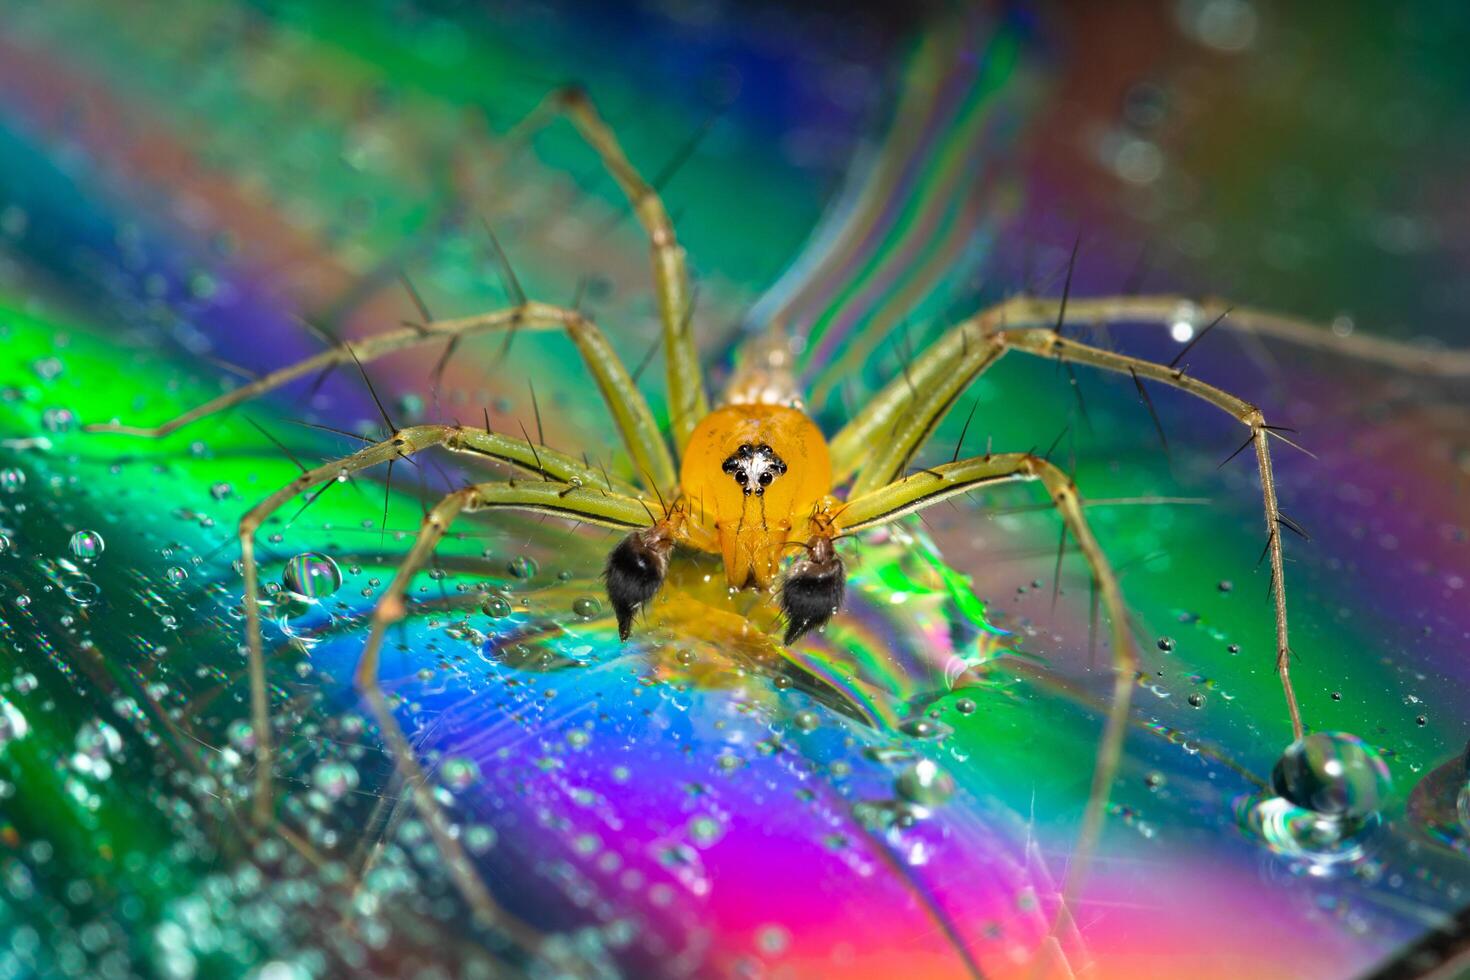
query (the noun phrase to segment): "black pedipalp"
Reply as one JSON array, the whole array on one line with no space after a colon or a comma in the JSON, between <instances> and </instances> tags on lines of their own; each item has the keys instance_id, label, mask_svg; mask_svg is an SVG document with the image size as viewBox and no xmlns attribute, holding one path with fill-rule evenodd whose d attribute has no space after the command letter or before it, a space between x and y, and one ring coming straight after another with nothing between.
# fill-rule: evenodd
<instances>
[{"instance_id":1,"label":"black pedipalp","mask_svg":"<svg viewBox=\"0 0 1470 980\"><path fill-rule=\"evenodd\" d=\"M620 639L625 640L630 636L632 619L636 612L655 595L663 582L667 569L670 546L666 538L650 529L633 533L623 539L609 555L604 573L607 594L616 617Z\"/></svg>"},{"instance_id":2,"label":"black pedipalp","mask_svg":"<svg viewBox=\"0 0 1470 980\"><path fill-rule=\"evenodd\" d=\"M821 538L813 540L812 558L794 563L783 582L780 597L781 606L787 621L784 642L789 645L809 631L824 626L841 606L845 587L845 570L841 560L832 549L830 541Z\"/></svg>"}]
</instances>

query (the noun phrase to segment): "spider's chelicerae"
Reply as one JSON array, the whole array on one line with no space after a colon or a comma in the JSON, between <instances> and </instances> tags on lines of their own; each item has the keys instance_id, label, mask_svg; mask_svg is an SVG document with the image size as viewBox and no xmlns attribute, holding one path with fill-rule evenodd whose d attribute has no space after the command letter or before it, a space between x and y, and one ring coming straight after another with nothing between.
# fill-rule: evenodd
<instances>
[{"instance_id":1,"label":"spider's chelicerae","mask_svg":"<svg viewBox=\"0 0 1470 980\"><path fill-rule=\"evenodd\" d=\"M1077 486L1049 460L1028 452L987 453L904 474L966 387L1009 351L1115 372L1183 390L1221 409L1244 425L1259 469L1274 604L1276 663L1295 737L1304 730L1291 684L1281 529L1292 526L1277 505L1270 441L1285 438L1255 405L1169 366L1119 354L1064 336L1063 327L1116 322L1169 324L1186 299L1176 296L1125 296L1085 300L1014 298L953 325L829 439L805 413L779 334L752 343L717 407L710 407L694 341L686 258L660 198L629 162L612 132L580 91L554 92L522 125L516 137L565 113L623 190L649 239L666 359L672 447L666 440L638 387L597 326L580 312L517 297L513 307L460 319L432 320L336 346L236 389L155 428L102 423L89 429L161 437L190 422L336 364L368 362L393 352L494 331L563 330L572 339L597 385L640 479L626 482L565 452L488 430L436 423L406 428L345 458L305 472L245 514L240 523L258 780L253 806L261 823L273 818L271 730L262 644L254 535L267 517L306 489L434 447L495 458L539 478L468 485L447 495L429 511L411 549L377 603L355 678L441 850L467 900L487 918L507 921L461 851L378 685L379 654L387 628L406 615L405 592L457 515L501 507L561 516L627 532L606 560L605 581L621 637L629 637L637 613L657 595L680 548L719 554L730 587L767 590L781 606L787 644L825 623L841 608L845 576L835 539L890 522L982 485L1028 480L1042 489L1084 558L1110 624L1113 691L1063 905L1082 874L1098 834L1125 731L1138 660L1117 578L1088 525ZM1292 317L1237 307L1230 311L1229 327L1426 373L1470 375L1470 359L1361 336L1342 337ZM1221 303L1193 302L1215 325L1226 315Z\"/></svg>"}]
</instances>

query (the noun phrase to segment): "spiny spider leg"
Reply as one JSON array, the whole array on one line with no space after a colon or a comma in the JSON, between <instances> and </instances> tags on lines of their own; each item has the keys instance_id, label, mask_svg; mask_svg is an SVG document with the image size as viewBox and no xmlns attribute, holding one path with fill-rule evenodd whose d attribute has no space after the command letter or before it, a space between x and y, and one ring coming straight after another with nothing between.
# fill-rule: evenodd
<instances>
[{"instance_id":1,"label":"spiny spider leg","mask_svg":"<svg viewBox=\"0 0 1470 980\"><path fill-rule=\"evenodd\" d=\"M1304 728L1290 676L1290 654L1281 529L1286 523L1279 506L1267 438L1275 434L1258 407L1186 374L1186 370L1112 352L1063 337L1055 330L1026 323L1077 325L1108 321L1164 323L1176 316L1184 297L1159 296L1062 301L1023 298L1000 304L955 325L927 348L902 376L894 378L832 441L834 479L840 481L858 471L854 492L866 492L899 475L965 387L1005 352L1012 349L1055 360L1085 364L1141 379L1153 380L1195 395L1232 415L1250 430L1262 486L1276 635L1276 665L1295 739L1303 737ZM1470 354L1457 351L1435 356L1412 346L1373 338L1339 348L1331 331L1291 317L1247 309L1231 311L1223 323L1265 336L1316 346L1398 367L1449 376L1470 372ZM877 454L868 456L872 444L886 426L889 436Z\"/></svg>"},{"instance_id":2,"label":"spiny spider leg","mask_svg":"<svg viewBox=\"0 0 1470 980\"><path fill-rule=\"evenodd\" d=\"M414 544L373 610L371 630L355 671L355 687L367 702L398 769L412 793L416 809L422 815L461 892L482 920L513 932L523 943L535 949L533 933L502 910L469 862L440 809L427 778L383 694L379 678L379 655L387 628L408 615L405 595L412 580L459 514L486 509L509 509L552 514L616 529L637 530L649 524L646 508L640 501L619 495L600 494L575 485L533 481L477 484L448 494L425 516Z\"/></svg>"},{"instance_id":3,"label":"spiny spider leg","mask_svg":"<svg viewBox=\"0 0 1470 980\"><path fill-rule=\"evenodd\" d=\"M854 475L873 440L891 428L899 417L908 413L916 393L931 389L937 380L949 374L966 350L1000 328L1075 327L1132 323L1165 326L1177 320L1181 309L1192 309L1195 319L1211 323L1229 311L1217 329L1244 332L1411 372L1447 377L1470 377L1470 350L1433 351L1411 344L1359 334L1341 336L1328 327L1301 318L1245 307L1230 307L1218 300L1193 300L1180 294L1079 299L1069 297L1064 308L1060 299L1016 297L982 311L950 328L917 357L902 375L894 378L852 418L831 442L834 480L839 483Z\"/></svg>"},{"instance_id":4,"label":"spiny spider leg","mask_svg":"<svg viewBox=\"0 0 1470 980\"><path fill-rule=\"evenodd\" d=\"M564 114L598 156L627 199L651 244L653 274L663 332L673 442L681 454L696 424L708 414L709 406L691 326L691 291L685 255L665 207L655 189L645 181L626 156L615 135L585 93L574 85L553 92L508 135L509 140L524 140L558 114Z\"/></svg>"},{"instance_id":5,"label":"spiny spider leg","mask_svg":"<svg viewBox=\"0 0 1470 980\"><path fill-rule=\"evenodd\" d=\"M397 768L411 789L415 806L423 816L459 890L480 919L507 931L516 941L533 950L540 941L535 932L500 909L450 831L411 748L384 700L377 678L378 653L386 626L406 615L404 596L409 581L438 543L451 519L462 511L507 508L573 518L581 522L621 529L641 529L653 521L646 501L599 487L598 474L581 462L553 450L507 436L454 426L432 425L402 429L393 438L306 472L253 508L241 519L240 536L244 576L253 723L258 751L254 818L262 826L272 819L272 756L268 693L261 631L254 534L267 517L303 491L354 472L439 445L451 451L490 456L542 476L541 481L486 483L451 493L428 513L412 549L374 610L372 632L355 674L357 687L369 704Z\"/></svg>"},{"instance_id":6,"label":"spiny spider leg","mask_svg":"<svg viewBox=\"0 0 1470 980\"><path fill-rule=\"evenodd\" d=\"M611 484L602 473L565 454L511 436L455 426L427 425L401 429L393 438L366 447L349 456L306 471L242 515L239 527L243 571L252 716L255 733L257 764L254 815L257 823L268 823L273 811L272 758L273 754L264 655L261 642L258 576L254 536L267 518L302 492L370 467L408 457L430 447L493 458L542 477L542 486L556 488L563 512L569 504L577 504L577 512L600 513L594 500L610 501L611 514L622 513L630 501L645 519L649 515L637 498L621 491L631 489L622 484Z\"/></svg>"},{"instance_id":7,"label":"spiny spider leg","mask_svg":"<svg viewBox=\"0 0 1470 980\"><path fill-rule=\"evenodd\" d=\"M849 499L835 514L836 524L844 534L876 527L982 485L1018 481L1040 481L1088 564L1091 578L1109 616L1114 671L1113 692L1096 758L1090 789L1075 852L1066 872L1061 905L1053 925L1053 937L1072 919L1071 911L1099 838L1110 789L1118 768L1129 721L1131 699L1140 663L1118 581L1084 516L1083 503L1072 480L1054 464L1031 454L1012 453L970 458L936 466Z\"/></svg>"},{"instance_id":8,"label":"spiny spider leg","mask_svg":"<svg viewBox=\"0 0 1470 980\"><path fill-rule=\"evenodd\" d=\"M648 404L600 329L579 312L533 301L517 306L468 317L433 321L344 343L287 366L215 398L153 428L113 423L99 423L86 426L86 430L159 438L197 420L243 402L332 365L350 363L355 359L364 364L398 351L498 330L565 330L585 361L610 412L638 473L645 473L660 486L668 489L676 483L673 463Z\"/></svg>"}]
</instances>

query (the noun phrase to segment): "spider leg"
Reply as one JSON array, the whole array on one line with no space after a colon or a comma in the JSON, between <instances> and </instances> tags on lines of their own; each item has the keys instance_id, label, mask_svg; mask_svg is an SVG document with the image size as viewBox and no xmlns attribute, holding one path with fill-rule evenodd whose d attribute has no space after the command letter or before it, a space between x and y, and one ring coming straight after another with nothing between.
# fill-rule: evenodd
<instances>
[{"instance_id":1,"label":"spider leg","mask_svg":"<svg viewBox=\"0 0 1470 980\"><path fill-rule=\"evenodd\" d=\"M641 529L648 524L646 511L640 501L548 481L480 483L448 494L424 518L415 542L373 610L371 629L354 674L356 688L368 704L397 767L431 833L462 895L483 921L507 930L525 945L535 948L537 938L529 928L510 917L498 904L474 870L439 805L409 741L394 716L383 693L379 678L380 652L387 629L409 613L405 597L410 583L459 514L487 509L510 509L551 514L618 529Z\"/></svg>"},{"instance_id":2,"label":"spider leg","mask_svg":"<svg viewBox=\"0 0 1470 980\"><path fill-rule=\"evenodd\" d=\"M653 273L663 331L673 441L681 453L697 423L710 411L692 331L691 303L692 299L685 254L676 237L673 224L657 192L631 164L613 132L582 89L570 86L553 92L509 134L510 140L524 139L562 113L597 154L621 190L650 241Z\"/></svg>"},{"instance_id":3,"label":"spider leg","mask_svg":"<svg viewBox=\"0 0 1470 980\"><path fill-rule=\"evenodd\" d=\"M1039 481L1088 564L1091 578L1110 620L1113 667L1113 691L1095 761L1090 790L1074 855L1068 866L1062 893L1062 904L1053 928L1054 935L1071 916L1070 911L1099 839L1109 793L1118 768L1128 723L1133 688L1137 681L1139 661L1119 583L1084 516L1081 498L1072 480L1056 466L1036 455L1011 453L969 458L937 466L848 499L847 503L834 513L836 524L844 534L877 527L982 485L1019 481Z\"/></svg>"},{"instance_id":4,"label":"spider leg","mask_svg":"<svg viewBox=\"0 0 1470 980\"><path fill-rule=\"evenodd\" d=\"M463 318L440 320L386 332L335 346L269 374L215 398L157 426L143 427L114 422L87 425L85 430L160 438L186 425L331 366L358 361L364 364L398 351L499 330L565 330L577 348L597 384L637 470L660 486L671 487L675 481L672 459L645 399L600 329L579 312L537 302Z\"/></svg>"},{"instance_id":5,"label":"spider leg","mask_svg":"<svg viewBox=\"0 0 1470 980\"><path fill-rule=\"evenodd\" d=\"M1444 377L1470 377L1470 350L1432 350L1422 346L1356 332L1343 333L1304 318L1251 307L1232 306L1217 298L1194 299L1181 295L1153 295L1068 299L1063 326L1138 324L1168 325L1180 319L1180 310L1191 311L1191 320L1208 324L1224 316L1219 327L1409 372ZM1010 326L1048 326L1058 322L1058 300L1017 297L1003 304L1002 322Z\"/></svg>"},{"instance_id":6,"label":"spider leg","mask_svg":"<svg viewBox=\"0 0 1470 980\"><path fill-rule=\"evenodd\" d=\"M1259 408L1223 390L1185 374L1184 370L1097 348L1063 337L1054 330L1041 328L1006 328L995 336L1007 348L1046 358L1087 365L1122 374L1157 381L1195 396L1231 415L1249 429L1261 483L1263 508L1267 527L1277 651L1276 667L1286 701L1295 740L1301 740L1305 731L1289 673L1291 652L1289 642L1281 529L1289 524L1280 511L1268 440L1274 433Z\"/></svg>"},{"instance_id":7,"label":"spider leg","mask_svg":"<svg viewBox=\"0 0 1470 980\"><path fill-rule=\"evenodd\" d=\"M1443 377L1470 377L1470 350L1437 351L1397 341L1354 333L1343 336L1329 327L1300 318L1248 307L1231 307L1216 299L1194 300L1178 295L1151 295L1062 300L1018 297L1002 302L956 324L918 356L903 374L890 380L832 440L831 451L835 483L849 479L869 457L871 446L911 412L913 403L949 376L977 343L984 344L993 333L1002 328L1074 327L1128 323L1167 325L1179 319L1181 309L1192 311L1193 318L1209 323L1219 321L1219 329L1237 331L1412 372Z\"/></svg>"},{"instance_id":8,"label":"spider leg","mask_svg":"<svg viewBox=\"0 0 1470 980\"><path fill-rule=\"evenodd\" d=\"M573 516L585 522L625 528L630 515L638 528L653 522L638 497L618 491L600 472L565 454L502 434L445 425L425 425L402 429L390 439L366 447L351 455L304 472L242 515L239 527L243 574L252 716L257 758L254 817L258 823L268 823L273 812L273 753L265 659L261 635L258 571L254 535L270 515L305 491L371 467L407 457L436 445L455 452L493 458L542 477L540 481L518 484L525 499L542 501L541 506L522 508Z\"/></svg>"}]
</instances>

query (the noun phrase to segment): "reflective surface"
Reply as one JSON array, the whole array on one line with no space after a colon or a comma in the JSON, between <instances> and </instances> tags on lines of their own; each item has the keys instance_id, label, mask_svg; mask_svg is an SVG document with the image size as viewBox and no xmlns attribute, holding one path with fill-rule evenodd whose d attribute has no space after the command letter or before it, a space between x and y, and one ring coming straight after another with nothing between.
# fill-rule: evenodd
<instances>
[{"instance_id":1,"label":"reflective surface","mask_svg":"<svg viewBox=\"0 0 1470 980\"><path fill-rule=\"evenodd\" d=\"M1212 0L1139 11L908 23L700 5L616 17L527 4L491 12L345 4L9 5L0 18L0 710L0 969L12 974L459 974L890 976L1156 975L1341 977L1365 974L1470 901L1466 793L1467 387L1215 332L1188 355L1191 371L1258 403L1315 455L1279 454L1281 502L1313 538L1287 542L1295 677L1309 729L1345 738L1289 772L1295 804L1309 802L1333 759L1381 758L1389 777L1332 788L1348 816L1303 810L1271 789L1291 732L1275 676L1258 489L1247 459L1216 469L1245 435L1233 421L1164 389L1153 391L1169 453L1131 383L1079 371L1082 405L1057 365L1009 358L978 382L965 452L1046 448L1075 469L1099 538L1121 574L1146 664L1106 828L1069 929L1047 941L1086 796L1109 683L1106 649L1089 652L1086 570L1069 554L1053 591L1057 522L1025 489L984 494L846 544L850 602L828 631L783 649L767 602L725 594L716 563L689 558L631 642L619 645L598 577L613 537L535 518L468 516L414 585L412 614L383 651L384 686L480 878L523 930L473 921L350 683L367 617L430 502L480 472L451 457L359 476L286 508L260 531L280 805L267 833L249 824L253 761L235 525L244 511L299 471L360 444L299 420L378 437L383 423L360 378L341 370L152 441L81 433L84 421L158 422L323 345L298 316L337 336L364 336L416 317L400 268L440 318L505 304L479 215L492 219L528 294L563 303L577 293L633 367L657 337L643 243L591 155L560 125L499 170L499 133L567 77L586 84L645 173L655 174L715 119L663 188L701 283L697 328L716 380L741 334L781 315L798 338L815 411L829 433L921 344L959 317L1025 286L1055 295L1080 227L1074 295L1184 290L1315 317L1338 331L1464 344L1465 16L1424 6L1386 21L1293 22L1243 3ZM442 348L395 356L368 369L392 419L535 426L526 379L535 383L547 443L632 475L567 342L532 335L467 343L431 385ZM1108 342L1167 363L1203 325L1185 308L1170 329L1117 325ZM965 416L957 410L921 462L949 460ZM642 387L662 400L656 352Z\"/></svg>"}]
</instances>

